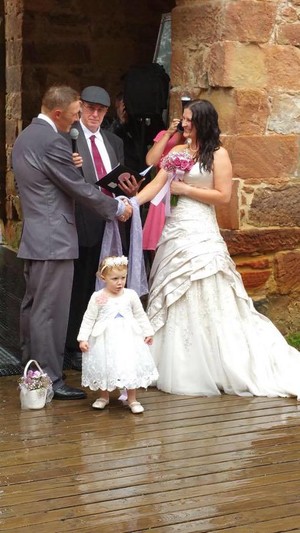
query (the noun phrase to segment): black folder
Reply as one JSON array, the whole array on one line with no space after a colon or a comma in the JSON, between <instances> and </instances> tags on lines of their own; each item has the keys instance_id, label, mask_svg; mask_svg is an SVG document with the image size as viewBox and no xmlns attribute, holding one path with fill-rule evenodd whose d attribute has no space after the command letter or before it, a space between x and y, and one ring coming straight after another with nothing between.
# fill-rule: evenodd
<instances>
[{"instance_id":1,"label":"black folder","mask_svg":"<svg viewBox=\"0 0 300 533\"><path fill-rule=\"evenodd\" d=\"M120 179L122 179L122 174L129 175L133 175L138 183L142 180L152 167L152 166L147 167L143 172L139 173L138 171L130 169L130 168L122 164L119 164L115 167L106 175L100 180L96 182L96 185L107 190L117 196L125 194L119 186Z\"/></svg>"}]
</instances>

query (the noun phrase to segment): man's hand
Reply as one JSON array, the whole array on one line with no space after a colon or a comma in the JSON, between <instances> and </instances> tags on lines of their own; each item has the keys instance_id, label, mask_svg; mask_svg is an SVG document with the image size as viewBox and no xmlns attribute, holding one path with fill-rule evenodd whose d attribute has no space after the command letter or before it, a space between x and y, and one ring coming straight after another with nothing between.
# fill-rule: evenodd
<instances>
[{"instance_id":1,"label":"man's hand","mask_svg":"<svg viewBox=\"0 0 300 533\"><path fill-rule=\"evenodd\" d=\"M131 197L136 195L141 185L145 178L142 178L137 184L136 178L132 175L126 174L124 174L120 176L119 181L119 186L126 196Z\"/></svg>"},{"instance_id":2,"label":"man's hand","mask_svg":"<svg viewBox=\"0 0 300 533\"><path fill-rule=\"evenodd\" d=\"M119 221L124 222L126 222L132 215L133 210L132 207L127 200L121 200L124 202L125 206L125 210L121 216L117 217Z\"/></svg>"},{"instance_id":3,"label":"man's hand","mask_svg":"<svg viewBox=\"0 0 300 533\"><path fill-rule=\"evenodd\" d=\"M83 158L78 154L80 153L73 153L72 156L73 161L74 165L78 168L82 167L83 162Z\"/></svg>"}]
</instances>

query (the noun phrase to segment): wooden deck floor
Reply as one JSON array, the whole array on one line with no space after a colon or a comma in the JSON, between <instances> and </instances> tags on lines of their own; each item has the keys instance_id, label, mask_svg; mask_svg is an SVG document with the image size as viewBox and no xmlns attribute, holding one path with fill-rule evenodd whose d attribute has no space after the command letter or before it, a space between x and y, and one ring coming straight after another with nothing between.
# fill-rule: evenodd
<instances>
[{"instance_id":1,"label":"wooden deck floor","mask_svg":"<svg viewBox=\"0 0 300 533\"><path fill-rule=\"evenodd\" d=\"M38 411L20 411L17 387L17 376L0 377L1 435L0 474L1 480L0 497L0 530L5 532L54 533L66 531L97 533L154 532L170 533L185 532L267 533L300 531L300 403L294 399L242 398L225 396L209 398L181 397L168 395L153 389L139 393L146 413L134 416L113 397L110 408L100 412L92 409L90 405L97 393L89 393L88 400L64 402L54 401L45 409ZM68 383L79 386L80 375L75 371L68 371Z\"/></svg>"}]
</instances>

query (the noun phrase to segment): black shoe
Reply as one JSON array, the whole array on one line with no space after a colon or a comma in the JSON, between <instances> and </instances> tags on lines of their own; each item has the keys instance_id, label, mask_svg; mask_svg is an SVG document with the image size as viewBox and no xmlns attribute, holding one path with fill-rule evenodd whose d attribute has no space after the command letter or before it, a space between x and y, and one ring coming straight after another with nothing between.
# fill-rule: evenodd
<instances>
[{"instance_id":1,"label":"black shoe","mask_svg":"<svg viewBox=\"0 0 300 533\"><path fill-rule=\"evenodd\" d=\"M82 390L77 388L71 387L65 384L55 390L54 393L54 399L65 400L72 400L83 399L87 397L87 394Z\"/></svg>"}]
</instances>

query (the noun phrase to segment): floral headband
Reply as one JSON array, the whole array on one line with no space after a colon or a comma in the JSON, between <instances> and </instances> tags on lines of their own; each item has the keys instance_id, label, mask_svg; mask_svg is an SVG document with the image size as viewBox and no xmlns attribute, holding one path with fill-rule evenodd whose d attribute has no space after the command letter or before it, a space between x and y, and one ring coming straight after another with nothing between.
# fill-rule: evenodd
<instances>
[{"instance_id":1,"label":"floral headband","mask_svg":"<svg viewBox=\"0 0 300 533\"><path fill-rule=\"evenodd\" d=\"M111 268L111 269L116 267L118 268L123 267L127 267L128 263L128 261L127 257L123 256L118 256L120 257L115 256L111 256L104 259L101 264L100 269L100 276L106 268Z\"/></svg>"}]
</instances>

